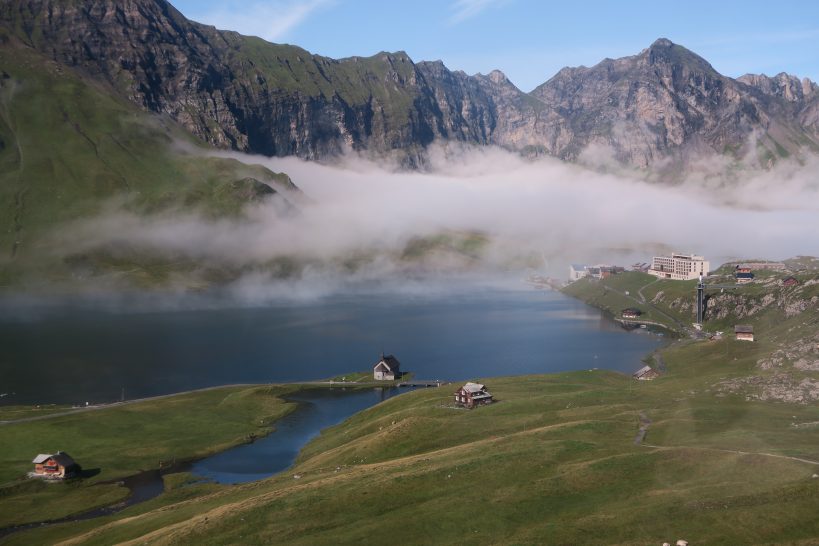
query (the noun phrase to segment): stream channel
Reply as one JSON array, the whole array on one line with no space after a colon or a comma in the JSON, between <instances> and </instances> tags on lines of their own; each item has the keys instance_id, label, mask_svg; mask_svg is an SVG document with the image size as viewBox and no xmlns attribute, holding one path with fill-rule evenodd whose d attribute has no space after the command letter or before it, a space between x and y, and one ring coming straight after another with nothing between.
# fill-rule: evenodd
<instances>
[{"instance_id":1,"label":"stream channel","mask_svg":"<svg viewBox=\"0 0 819 546\"><path fill-rule=\"evenodd\" d=\"M367 389L323 388L298 391L287 396L287 400L298 404L297 408L276 422L274 432L250 443L242 444L197 461L177 464L163 470L150 470L117 481L130 490L129 496L121 502L63 518L0 529L0 538L15 532L60 523L83 521L117 513L130 507L150 500L160 495L164 490L163 474L188 471L205 481L231 485L260 480L271 476L292 466L301 449L324 429L340 423L349 417L382 401L413 389L392 387Z\"/></svg>"}]
</instances>

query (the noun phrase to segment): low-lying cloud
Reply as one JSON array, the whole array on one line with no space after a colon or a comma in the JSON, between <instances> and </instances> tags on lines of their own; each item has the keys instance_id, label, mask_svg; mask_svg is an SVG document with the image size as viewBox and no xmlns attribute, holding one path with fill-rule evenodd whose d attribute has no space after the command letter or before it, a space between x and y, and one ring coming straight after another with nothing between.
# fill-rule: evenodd
<instances>
[{"instance_id":1,"label":"low-lying cloud","mask_svg":"<svg viewBox=\"0 0 819 546\"><path fill-rule=\"evenodd\" d=\"M484 233L490 243L483 249L479 264L489 269L504 269L519 256L540 256L548 273L564 277L567 264L574 261L629 263L649 260L654 252L673 250L703 253L715 263L731 258L754 257L781 259L795 255L819 253L819 161L812 157L806 164L784 163L772 169L738 173L731 181L698 172L683 183L672 186L642 182L639 178L597 172L551 159L528 160L504 150L489 147L458 150L440 148L431 152L428 172L404 172L350 154L331 166L292 158L269 158L231 153L219 153L288 174L306 196L297 204L299 214L282 216L269 204L252 207L243 219L210 220L190 212L144 217L113 210L62 232L60 245L74 253L104 246L130 245L200 261L242 267L264 265L283 256L306 262L301 276L346 275L368 279L388 278L415 266L397 259L410 240L446 233ZM243 283L264 284L264 274L255 273ZM364 257L358 267L340 266L354 256ZM457 269L464 263L447 263L443 255L441 267Z\"/></svg>"}]
</instances>

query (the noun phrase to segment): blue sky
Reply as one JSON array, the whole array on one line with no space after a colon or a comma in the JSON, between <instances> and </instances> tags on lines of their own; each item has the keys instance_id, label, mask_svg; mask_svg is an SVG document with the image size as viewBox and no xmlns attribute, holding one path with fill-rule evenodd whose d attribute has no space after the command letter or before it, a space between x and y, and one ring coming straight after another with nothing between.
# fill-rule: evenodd
<instances>
[{"instance_id":1,"label":"blue sky","mask_svg":"<svg viewBox=\"0 0 819 546\"><path fill-rule=\"evenodd\" d=\"M298 45L312 52L337 58L355 55L367 56L382 51L406 51L415 60L442 60L449 68L463 70L470 74L500 69L524 91L529 91L565 66L592 65L607 57L618 57L637 53L659 37L666 37L702 55L720 72L735 77L748 72L774 74L782 71L819 81L819 1L693 1L683 2L641 1L565 1L560 3L532 0L415 0L411 2L356 0L170 0L174 6L191 19L273 41Z\"/></svg>"}]
</instances>

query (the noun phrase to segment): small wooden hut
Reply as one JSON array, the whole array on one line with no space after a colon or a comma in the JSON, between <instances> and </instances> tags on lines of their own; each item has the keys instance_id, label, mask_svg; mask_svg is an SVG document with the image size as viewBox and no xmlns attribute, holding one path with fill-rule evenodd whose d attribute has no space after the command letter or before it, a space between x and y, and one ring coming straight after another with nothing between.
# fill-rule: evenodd
<instances>
[{"instance_id":1,"label":"small wooden hut","mask_svg":"<svg viewBox=\"0 0 819 546\"><path fill-rule=\"evenodd\" d=\"M632 375L634 379L641 380L652 380L659 377L659 373L655 370L649 366L644 366Z\"/></svg>"},{"instance_id":2,"label":"small wooden hut","mask_svg":"<svg viewBox=\"0 0 819 546\"><path fill-rule=\"evenodd\" d=\"M735 335L737 340L750 341L754 342L754 333L753 326L747 325L735 325Z\"/></svg>"},{"instance_id":3,"label":"small wooden hut","mask_svg":"<svg viewBox=\"0 0 819 546\"><path fill-rule=\"evenodd\" d=\"M35 466L33 471L29 476L34 477L53 479L63 479L75 476L80 473L81 468L70 455L62 451L59 451L53 454L38 454L32 461Z\"/></svg>"},{"instance_id":4,"label":"small wooden hut","mask_svg":"<svg viewBox=\"0 0 819 546\"><path fill-rule=\"evenodd\" d=\"M799 280L792 276L790 276L785 278L782 282L783 286L788 287L799 285Z\"/></svg>"},{"instance_id":5,"label":"small wooden hut","mask_svg":"<svg viewBox=\"0 0 819 546\"><path fill-rule=\"evenodd\" d=\"M635 308L626 308L621 311L622 318L627 319L634 319L639 318L642 314L642 310Z\"/></svg>"},{"instance_id":6,"label":"small wooden hut","mask_svg":"<svg viewBox=\"0 0 819 546\"><path fill-rule=\"evenodd\" d=\"M478 405L483 405L493 403L493 395L487 391L485 385L472 382L468 382L454 393L455 401L458 404L468 408L472 408Z\"/></svg>"}]
</instances>

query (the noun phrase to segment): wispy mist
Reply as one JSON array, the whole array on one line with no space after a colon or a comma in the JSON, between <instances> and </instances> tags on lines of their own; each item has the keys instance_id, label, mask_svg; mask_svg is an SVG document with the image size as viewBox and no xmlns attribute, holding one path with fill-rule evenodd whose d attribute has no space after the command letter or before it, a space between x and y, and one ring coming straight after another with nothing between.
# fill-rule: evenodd
<instances>
[{"instance_id":1,"label":"wispy mist","mask_svg":"<svg viewBox=\"0 0 819 546\"><path fill-rule=\"evenodd\" d=\"M785 162L772 169L734 173L730 179L712 174L720 171L704 165L680 185L651 184L623 174L603 174L552 159L529 160L497 148L451 150L442 148L432 151L428 172L405 172L349 154L333 166L291 158L268 158L230 153L222 154L288 174L307 196L298 203L299 214L282 216L271 203L251 207L243 219L213 220L188 212L145 217L113 210L60 232L60 246L71 253L100 247L131 246L198 261L254 269L235 285L238 290L256 290L270 281L265 268L282 256L303 264L296 277L326 283L339 277L367 280L387 279L422 269L449 271L502 270L521 266L520 256L536 256L548 273L564 276L565 265L573 261L630 263L634 260L648 260L653 253L671 249L703 253L715 263L732 257L762 257L781 259L797 254L819 254L819 162L813 158L803 165ZM483 234L487 242L475 257L435 252L419 261L407 260L403 253L410 241L443 233L475 233Z\"/></svg>"}]
</instances>

